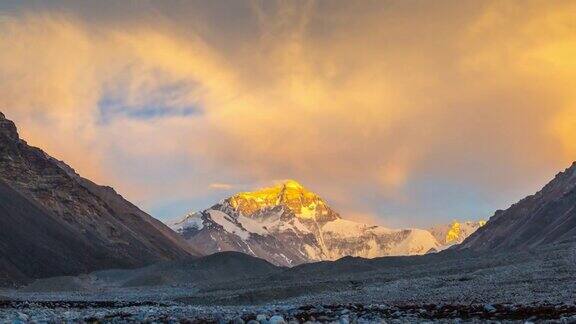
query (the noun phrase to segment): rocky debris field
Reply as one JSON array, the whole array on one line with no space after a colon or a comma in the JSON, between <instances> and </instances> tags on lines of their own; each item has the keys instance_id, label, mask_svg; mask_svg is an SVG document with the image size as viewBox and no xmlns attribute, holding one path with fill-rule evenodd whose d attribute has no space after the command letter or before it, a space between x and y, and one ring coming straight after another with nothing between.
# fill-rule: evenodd
<instances>
[{"instance_id":1,"label":"rocky debris field","mask_svg":"<svg viewBox=\"0 0 576 324\"><path fill-rule=\"evenodd\" d=\"M518 253L482 255L446 254L415 258L388 258L369 260L350 258L338 262L312 264L258 277L231 281L187 281L181 285L176 284L128 288L111 284L118 280L115 276L127 276L125 272L111 271L100 277L97 284L67 285L70 278L51 279L39 282L19 290L0 290L0 318L0 322L113 322L120 323L143 322L200 323L295 323L318 322L324 323L425 322L445 322L576 323L576 248L572 243ZM96 280L94 276L86 276L81 282ZM78 289L74 291L61 291L60 287Z\"/></svg>"},{"instance_id":2,"label":"rocky debris field","mask_svg":"<svg viewBox=\"0 0 576 324\"><path fill-rule=\"evenodd\" d=\"M360 304L288 307L284 306L244 307L204 307L176 304L121 302L63 302L47 301L26 302L4 301L0 303L0 321L16 323L37 322L49 323L72 322L90 323L107 322L119 323L144 322L195 323L266 324L297 323L372 323L379 322L402 323L427 322L453 323L457 322L466 323L488 322L515 323L537 322L542 323L576 323L576 304L471 304L467 305L435 304L365 305Z\"/></svg>"}]
</instances>

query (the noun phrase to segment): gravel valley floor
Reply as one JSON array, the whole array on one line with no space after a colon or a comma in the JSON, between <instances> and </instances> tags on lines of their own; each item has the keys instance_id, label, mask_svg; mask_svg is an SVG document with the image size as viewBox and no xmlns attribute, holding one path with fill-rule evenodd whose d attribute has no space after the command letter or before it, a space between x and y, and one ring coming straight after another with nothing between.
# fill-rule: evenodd
<instances>
[{"instance_id":1,"label":"gravel valley floor","mask_svg":"<svg viewBox=\"0 0 576 324\"><path fill-rule=\"evenodd\" d=\"M369 259L346 258L332 263L316 263L275 272L268 275L227 281L223 279L160 286L132 287L120 287L117 280L94 283L95 275L52 279L35 284L36 289L6 290L0 292L0 321L5 322L154 322L285 323L323 322L349 323L396 322L402 323L425 322L533 322L576 323L576 250L573 242L529 251L486 255L443 253L421 257ZM71 283L92 282L91 286Z\"/></svg>"}]
</instances>

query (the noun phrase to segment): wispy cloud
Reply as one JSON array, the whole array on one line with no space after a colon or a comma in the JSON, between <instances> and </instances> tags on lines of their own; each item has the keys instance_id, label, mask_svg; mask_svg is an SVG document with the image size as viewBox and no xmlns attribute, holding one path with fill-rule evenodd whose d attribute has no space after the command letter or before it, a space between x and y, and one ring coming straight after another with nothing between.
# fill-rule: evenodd
<instances>
[{"instance_id":1,"label":"wispy cloud","mask_svg":"<svg viewBox=\"0 0 576 324\"><path fill-rule=\"evenodd\" d=\"M209 188L219 190L229 190L234 188L235 186L231 184L223 183L211 183L209 186Z\"/></svg>"}]
</instances>

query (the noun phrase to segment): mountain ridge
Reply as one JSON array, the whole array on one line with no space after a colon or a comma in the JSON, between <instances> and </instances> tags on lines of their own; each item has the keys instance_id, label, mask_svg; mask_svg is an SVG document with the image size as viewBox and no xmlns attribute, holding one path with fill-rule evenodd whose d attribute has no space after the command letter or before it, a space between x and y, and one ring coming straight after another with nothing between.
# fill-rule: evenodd
<instances>
[{"instance_id":1,"label":"mountain ridge","mask_svg":"<svg viewBox=\"0 0 576 324\"><path fill-rule=\"evenodd\" d=\"M537 193L526 197L504 210L499 210L488 220L487 224L470 236L455 248L485 251L499 249L516 249L531 248L553 243L557 243L567 240L574 240L576 236L576 161L570 167L559 173Z\"/></svg>"},{"instance_id":2,"label":"mountain ridge","mask_svg":"<svg viewBox=\"0 0 576 324\"><path fill-rule=\"evenodd\" d=\"M295 180L286 180L277 185L248 192L238 193L222 200L217 204L205 210L188 214L181 219L170 223L170 227L181 235L192 245L197 246L205 255L223 251L238 251L262 258L277 265L292 266L304 263L328 260L334 260L347 256L356 256L368 258L397 255L415 255L438 251L445 248L429 231L415 228L401 229L390 229L380 226L364 224L344 219L317 194L307 189Z\"/></svg>"}]
</instances>

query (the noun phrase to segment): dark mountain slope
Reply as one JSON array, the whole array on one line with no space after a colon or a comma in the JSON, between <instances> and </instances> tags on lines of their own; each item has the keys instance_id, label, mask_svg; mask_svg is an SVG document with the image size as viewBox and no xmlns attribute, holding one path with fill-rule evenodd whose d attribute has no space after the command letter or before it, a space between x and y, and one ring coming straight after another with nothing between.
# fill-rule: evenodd
<instances>
[{"instance_id":1,"label":"dark mountain slope","mask_svg":"<svg viewBox=\"0 0 576 324\"><path fill-rule=\"evenodd\" d=\"M461 249L486 250L496 250L517 249L535 247L547 244L576 240L576 162L571 167L560 173L539 192L520 201L504 211L497 211L487 224L479 229L456 248Z\"/></svg>"},{"instance_id":2,"label":"dark mountain slope","mask_svg":"<svg viewBox=\"0 0 576 324\"><path fill-rule=\"evenodd\" d=\"M25 223L26 227L21 228L22 234L18 239L9 241L0 235L0 246L10 247L13 251L19 245L39 246L42 242L33 242L37 239L34 232L42 230L51 237L68 236L61 233L69 233L90 248L84 249L84 253L77 255L72 253L75 247L70 246L69 263L49 270L41 265L37 271L29 272L18 266L21 273L37 277L59 274L75 273L80 269L92 271L109 267L138 267L164 260L172 260L196 254L186 242L167 227L124 199L111 188L97 185L81 177L71 168L64 163L53 158L41 150L27 145L26 141L20 140L14 123L8 120L0 112L0 180L13 189L9 196L7 188L5 201L9 201L16 191L22 198L22 208L36 208L34 214L26 210L29 221ZM16 210L0 214L3 223L12 223ZM60 226L52 225L45 228L42 224L49 217ZM43 262L38 259L28 258L29 266ZM5 259L22 258L17 255L2 255ZM25 207L26 201L35 203L36 207ZM46 244L47 249L58 248ZM67 246L74 243L65 241ZM80 259L73 258L73 254Z\"/></svg>"},{"instance_id":3,"label":"dark mountain slope","mask_svg":"<svg viewBox=\"0 0 576 324\"><path fill-rule=\"evenodd\" d=\"M14 283L26 281L30 278L79 273L84 272L91 268L100 268L121 263L92 248L88 242L65 227L61 226L53 214L0 181L0 256L0 285L10 285Z\"/></svg>"}]
</instances>

